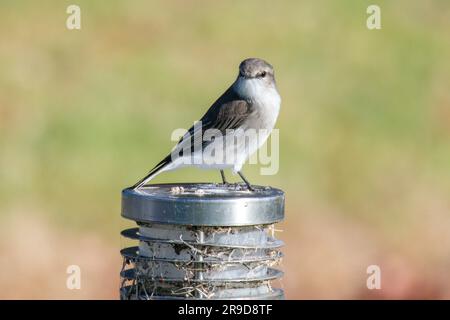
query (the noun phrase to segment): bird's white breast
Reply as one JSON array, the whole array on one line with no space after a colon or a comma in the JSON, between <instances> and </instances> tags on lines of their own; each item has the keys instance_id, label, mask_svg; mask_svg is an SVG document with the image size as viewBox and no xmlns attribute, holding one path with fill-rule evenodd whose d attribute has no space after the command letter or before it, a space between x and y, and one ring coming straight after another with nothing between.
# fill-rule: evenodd
<instances>
[{"instance_id":1,"label":"bird's white breast","mask_svg":"<svg viewBox=\"0 0 450 320\"><path fill-rule=\"evenodd\" d=\"M254 119L249 119L252 123L250 124L256 125L261 128L272 130L276 121L280 110L281 98L275 86L276 85L267 85L263 80L256 78L248 79L240 78L234 83L234 88L239 95L254 105L255 109L255 117L257 117L257 121L251 121Z\"/></svg>"},{"instance_id":2,"label":"bird's white breast","mask_svg":"<svg viewBox=\"0 0 450 320\"><path fill-rule=\"evenodd\" d=\"M249 141L249 145L246 152L240 153L238 158L234 165L234 171L240 171L247 158L262 146L269 136L275 125L280 110L281 98L275 86L275 85L268 86L265 82L260 79L247 79L239 78L234 85L234 88L239 95L240 96L250 102L254 108L252 115L248 117L243 126L245 126L244 130L249 129L256 129L258 133L258 139Z\"/></svg>"}]
</instances>

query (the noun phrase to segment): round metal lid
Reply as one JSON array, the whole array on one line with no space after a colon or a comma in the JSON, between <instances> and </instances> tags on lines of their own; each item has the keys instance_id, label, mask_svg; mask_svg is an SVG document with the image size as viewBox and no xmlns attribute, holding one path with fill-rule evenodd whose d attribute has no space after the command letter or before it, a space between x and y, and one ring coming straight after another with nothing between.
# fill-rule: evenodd
<instances>
[{"instance_id":1,"label":"round metal lid","mask_svg":"<svg viewBox=\"0 0 450 320\"><path fill-rule=\"evenodd\" d=\"M244 185L238 184L227 184L229 185L206 183L186 183L184 184L161 184L153 185L134 190L128 188L122 191L122 217L140 222L200 226L242 226L270 224L283 220L284 216L284 192L275 188L254 185L255 191L248 191Z\"/></svg>"}]
</instances>

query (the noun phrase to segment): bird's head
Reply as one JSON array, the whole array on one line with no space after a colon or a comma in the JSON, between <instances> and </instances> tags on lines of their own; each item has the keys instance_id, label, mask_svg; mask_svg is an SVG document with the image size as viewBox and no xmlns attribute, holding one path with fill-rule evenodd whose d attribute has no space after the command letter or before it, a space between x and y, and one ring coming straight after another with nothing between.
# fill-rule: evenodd
<instances>
[{"instance_id":1,"label":"bird's head","mask_svg":"<svg viewBox=\"0 0 450 320\"><path fill-rule=\"evenodd\" d=\"M261 59L257 58L248 58L241 62L239 66L239 78L248 79L256 79L262 82L266 82L268 84L274 82L274 71L272 65L265 61Z\"/></svg>"},{"instance_id":2,"label":"bird's head","mask_svg":"<svg viewBox=\"0 0 450 320\"><path fill-rule=\"evenodd\" d=\"M273 94L274 95L278 95L274 76L274 71L272 65L262 59L254 58L248 58L240 63L239 68L239 74L233 86L236 92L242 97L251 100L260 99L264 96Z\"/></svg>"}]
</instances>

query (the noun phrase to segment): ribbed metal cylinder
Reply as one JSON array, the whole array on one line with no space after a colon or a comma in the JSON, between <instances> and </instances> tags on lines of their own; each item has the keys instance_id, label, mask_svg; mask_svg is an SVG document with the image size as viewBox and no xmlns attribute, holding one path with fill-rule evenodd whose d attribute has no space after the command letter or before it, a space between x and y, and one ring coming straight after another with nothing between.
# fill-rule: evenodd
<instances>
[{"instance_id":1,"label":"ribbed metal cylinder","mask_svg":"<svg viewBox=\"0 0 450 320\"><path fill-rule=\"evenodd\" d=\"M282 272L274 267L280 263L282 256L280 249L284 243L274 237L274 224L284 219L284 193L279 189L257 186L254 192L248 191L245 186L233 184L162 184L147 187L137 190L125 189L122 193L122 216L137 222L137 227L121 231L124 237L137 240L138 246L126 248L121 251L124 261L121 273L122 283L120 291L120 299L284 299L283 290L272 288L272 281L282 276Z\"/></svg>"}]
</instances>

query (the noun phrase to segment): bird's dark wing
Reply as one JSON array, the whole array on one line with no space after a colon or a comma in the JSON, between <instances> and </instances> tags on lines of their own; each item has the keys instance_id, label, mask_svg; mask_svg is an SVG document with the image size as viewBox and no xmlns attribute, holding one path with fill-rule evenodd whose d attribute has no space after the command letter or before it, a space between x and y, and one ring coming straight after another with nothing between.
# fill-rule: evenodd
<instances>
[{"instance_id":1,"label":"bird's dark wing","mask_svg":"<svg viewBox=\"0 0 450 320\"><path fill-rule=\"evenodd\" d=\"M191 151L194 151L194 146L198 139L202 139L204 132L209 129L215 129L220 131L224 136L227 129L238 129L241 125L253 111L253 106L244 99L238 96L231 86L223 95L219 97L215 103L211 106L205 114L199 121L200 123L191 127L188 131L180 140L177 145L177 148L189 147L182 144L187 143L191 143ZM204 142L200 142L204 147Z\"/></svg>"}]
</instances>

